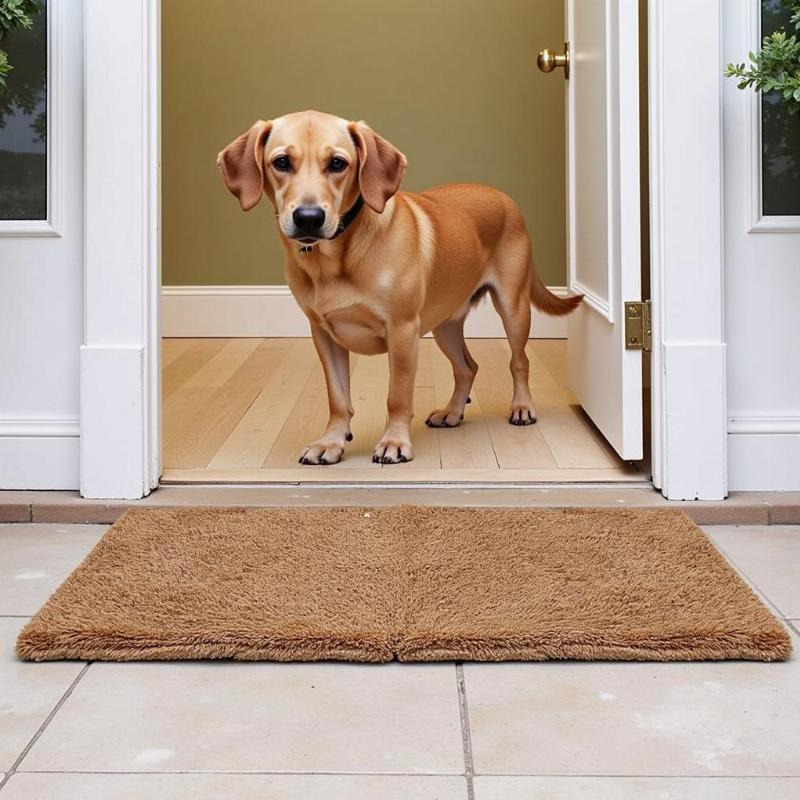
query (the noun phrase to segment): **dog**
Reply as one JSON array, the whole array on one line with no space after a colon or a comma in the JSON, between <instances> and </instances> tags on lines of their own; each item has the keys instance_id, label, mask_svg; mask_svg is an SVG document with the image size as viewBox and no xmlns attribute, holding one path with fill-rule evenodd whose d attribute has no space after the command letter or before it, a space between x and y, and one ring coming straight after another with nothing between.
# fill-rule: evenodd
<instances>
[{"instance_id":1,"label":"dog","mask_svg":"<svg viewBox=\"0 0 800 800\"><path fill-rule=\"evenodd\" d=\"M460 425L478 367L464 342L463 327L469 309L488 293L502 320L511 351L510 367L513 383L509 423L529 426L537 421L529 386L529 364L525 349L530 332L531 304L548 315L565 316L579 306L583 295L559 297L549 292L536 272L523 216L511 198L498 190L477 184L448 184L419 193L399 192L408 159L393 145L365 124L311 110L256 123L219 153L217 161L225 184L246 212L256 206L264 193L273 204L286 257L287 285L309 320L313 340L324 370L329 403L329 422L321 438L305 447L298 457L301 464L321 465L338 463L352 437L349 353L368 354L388 353L390 371L386 427L371 460L382 465L407 462L414 458L410 433L419 338L430 331L453 368L454 390L446 407L431 411L425 424L441 429Z\"/></svg>"}]
</instances>

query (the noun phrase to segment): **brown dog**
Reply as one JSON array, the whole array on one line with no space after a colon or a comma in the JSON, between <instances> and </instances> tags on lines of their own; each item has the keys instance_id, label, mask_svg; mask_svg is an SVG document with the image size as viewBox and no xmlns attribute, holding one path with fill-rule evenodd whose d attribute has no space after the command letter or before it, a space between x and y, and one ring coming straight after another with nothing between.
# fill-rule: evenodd
<instances>
[{"instance_id":1,"label":"brown dog","mask_svg":"<svg viewBox=\"0 0 800 800\"><path fill-rule=\"evenodd\" d=\"M331 417L322 438L303 449L299 459L302 464L338 463L351 436L349 351L364 354L388 353L390 369L386 430L374 450L373 462L389 464L413 459L410 430L419 337L430 331L453 367L455 387L447 407L432 411L426 423L437 428L459 425L478 368L463 339L463 324L472 304L488 292L502 320L512 352L510 367L514 384L509 421L518 426L537 421L528 384L529 365L525 350L530 328L531 304L547 314L561 316L577 308L582 296L560 298L550 293L536 273L524 221L515 203L500 191L477 184L450 184L419 193L397 192L407 164L405 156L363 122L352 122L312 110L257 123L220 153L217 161L228 189L237 197L244 211L253 208L265 192L275 207L286 258L287 281L296 300L309 319L314 342L325 371Z\"/></svg>"}]
</instances>

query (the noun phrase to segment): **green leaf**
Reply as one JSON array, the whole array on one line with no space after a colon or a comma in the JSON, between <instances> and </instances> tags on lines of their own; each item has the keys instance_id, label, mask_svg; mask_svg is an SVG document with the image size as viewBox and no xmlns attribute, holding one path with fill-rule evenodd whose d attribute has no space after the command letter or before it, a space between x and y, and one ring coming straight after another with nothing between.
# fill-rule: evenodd
<instances>
[{"instance_id":1,"label":"green leaf","mask_svg":"<svg viewBox=\"0 0 800 800\"><path fill-rule=\"evenodd\" d=\"M16 30L26 30L31 28L33 24L33 16L41 10L38 4L38 0L0 0L0 42L10 33ZM8 62L7 53L0 49L0 94L4 93L7 85L5 77L13 68Z\"/></svg>"},{"instance_id":2,"label":"green leaf","mask_svg":"<svg viewBox=\"0 0 800 800\"><path fill-rule=\"evenodd\" d=\"M761 48L757 53L748 53L750 65L729 63L725 70L724 76L738 78L737 86L740 90L753 89L758 92L774 92L785 104L790 113L797 114L800 109L800 42L794 32L790 33L784 28L775 31L769 36L763 37ZM780 0L780 4L791 11L790 27L800 31L800 0Z\"/></svg>"}]
</instances>

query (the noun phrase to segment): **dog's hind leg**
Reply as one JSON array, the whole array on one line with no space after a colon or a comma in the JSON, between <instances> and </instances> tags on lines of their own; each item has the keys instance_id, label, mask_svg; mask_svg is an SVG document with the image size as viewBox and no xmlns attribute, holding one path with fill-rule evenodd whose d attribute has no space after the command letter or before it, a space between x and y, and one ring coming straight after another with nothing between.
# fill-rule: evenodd
<instances>
[{"instance_id":1,"label":"dog's hind leg","mask_svg":"<svg viewBox=\"0 0 800 800\"><path fill-rule=\"evenodd\" d=\"M506 265L498 264L497 279L492 288L491 295L494 306L501 318L511 350L510 369L513 381L513 394L510 407L509 422L514 425L529 425L536 422L536 413L534 408L529 385L529 362L526 352L526 346L530 335L531 315L531 303L529 285L530 263L526 245L524 249L518 247L506 254ZM508 269L511 264L512 259L514 268Z\"/></svg>"},{"instance_id":2,"label":"dog's hind leg","mask_svg":"<svg viewBox=\"0 0 800 800\"><path fill-rule=\"evenodd\" d=\"M430 427L457 427L463 419L465 405L469 400L469 393L478 370L478 366L467 348L463 333L465 316L446 321L433 330L433 335L438 346L451 363L454 376L454 388L453 393L446 407L432 411L425 422Z\"/></svg>"},{"instance_id":3,"label":"dog's hind leg","mask_svg":"<svg viewBox=\"0 0 800 800\"><path fill-rule=\"evenodd\" d=\"M528 425L536 422L536 415L529 387L529 361L525 350L530 333L531 311L530 301L527 292L518 297L503 297L500 292L492 292L492 298L496 309L501 317L511 350L510 369L513 381L513 394L510 407L509 422L514 425Z\"/></svg>"}]
</instances>

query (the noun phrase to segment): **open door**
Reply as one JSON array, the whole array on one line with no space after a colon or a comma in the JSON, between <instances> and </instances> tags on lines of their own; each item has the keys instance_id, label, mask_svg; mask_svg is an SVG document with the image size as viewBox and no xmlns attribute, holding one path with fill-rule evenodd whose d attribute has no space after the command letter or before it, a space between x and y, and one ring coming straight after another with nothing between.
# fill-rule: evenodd
<instances>
[{"instance_id":1,"label":"open door","mask_svg":"<svg viewBox=\"0 0 800 800\"><path fill-rule=\"evenodd\" d=\"M568 374L570 387L588 415L623 459L635 460L643 458L642 350L626 349L625 302L641 300L640 243L638 0L566 0L568 43L563 57L546 50L539 57L539 66L546 72L562 66L567 80L569 289L585 295L584 304L570 317L568 337Z\"/></svg>"}]
</instances>

